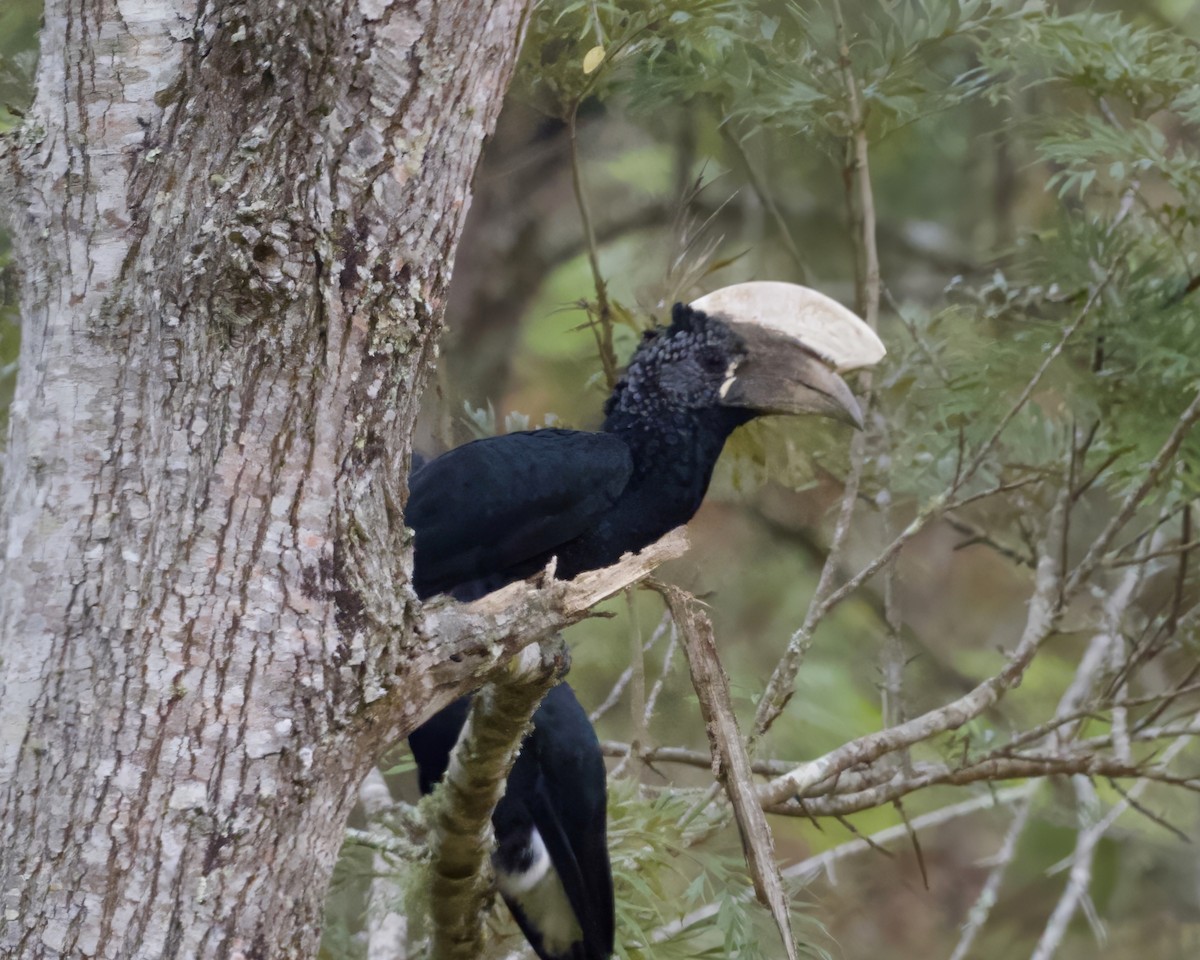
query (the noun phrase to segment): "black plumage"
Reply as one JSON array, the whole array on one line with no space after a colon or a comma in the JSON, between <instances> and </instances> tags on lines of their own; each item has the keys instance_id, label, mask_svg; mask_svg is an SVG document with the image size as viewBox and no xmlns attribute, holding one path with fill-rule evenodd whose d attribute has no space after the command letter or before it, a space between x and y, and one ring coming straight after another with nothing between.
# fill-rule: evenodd
<instances>
[{"instance_id":1,"label":"black plumage","mask_svg":"<svg viewBox=\"0 0 1200 960\"><path fill-rule=\"evenodd\" d=\"M587 716L567 682L552 688L534 715L533 730L524 742L492 819L497 845L493 858L499 889L524 934L542 960L605 960L612 954L614 937L613 891L606 836L606 772L598 741ZM470 698L461 698L413 732L409 737L423 793L429 793L445 774L450 752L466 720Z\"/></svg>"},{"instance_id":2,"label":"black plumage","mask_svg":"<svg viewBox=\"0 0 1200 960\"><path fill-rule=\"evenodd\" d=\"M466 601L538 572L555 556L557 576L564 579L614 563L623 553L639 550L691 518L700 505L726 438L739 426L765 412L813 412L859 422L854 399L828 363L797 340L770 328L741 324L677 304L669 327L648 333L607 402L602 432L538 430L475 441L429 462L412 474L406 520L415 533L414 586L422 598L445 592ZM496 867L500 889L526 935L542 960L605 960L613 949L613 906L604 809L605 771L595 734L569 687L562 683L538 709L493 820L497 840ZM410 737L425 792L442 777L468 709L464 698L431 719ZM537 872L533 865L552 865L565 896L546 894L552 875L534 892L517 889ZM564 897L573 917L561 915Z\"/></svg>"},{"instance_id":3,"label":"black plumage","mask_svg":"<svg viewBox=\"0 0 1200 960\"><path fill-rule=\"evenodd\" d=\"M446 453L413 475L406 517L416 534L414 585L420 597L447 593L469 600L536 571L546 551L581 536L619 499L630 477L632 462L628 445L611 434L547 429L511 434L470 443ZM496 489L496 478L504 478L503 490Z\"/></svg>"},{"instance_id":4,"label":"black plumage","mask_svg":"<svg viewBox=\"0 0 1200 960\"><path fill-rule=\"evenodd\" d=\"M414 584L420 597L446 592L464 601L536 573L557 555L557 575L563 579L614 563L623 553L640 549L691 518L701 503L725 439L756 412L724 404L718 392L746 351L741 339L725 324L678 304L671 327L648 335L606 404L603 433L551 429L509 434L468 443L430 462L412 476L406 519L415 532Z\"/></svg>"}]
</instances>

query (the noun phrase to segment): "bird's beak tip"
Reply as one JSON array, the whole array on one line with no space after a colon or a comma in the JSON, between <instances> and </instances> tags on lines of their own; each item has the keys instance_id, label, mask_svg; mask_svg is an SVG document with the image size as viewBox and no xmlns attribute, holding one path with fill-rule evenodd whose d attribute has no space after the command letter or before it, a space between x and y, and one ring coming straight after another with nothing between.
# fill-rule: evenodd
<instances>
[{"instance_id":1,"label":"bird's beak tip","mask_svg":"<svg viewBox=\"0 0 1200 960\"><path fill-rule=\"evenodd\" d=\"M851 396L851 402L843 408L844 416L835 418L857 430L861 430L865 429L865 422L862 410L856 399Z\"/></svg>"}]
</instances>

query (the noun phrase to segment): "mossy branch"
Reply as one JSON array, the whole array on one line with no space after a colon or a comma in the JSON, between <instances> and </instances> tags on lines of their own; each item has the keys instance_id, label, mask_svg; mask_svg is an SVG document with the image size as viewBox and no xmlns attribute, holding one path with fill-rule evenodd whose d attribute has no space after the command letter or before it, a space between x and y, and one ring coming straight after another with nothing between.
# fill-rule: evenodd
<instances>
[{"instance_id":1,"label":"mossy branch","mask_svg":"<svg viewBox=\"0 0 1200 960\"><path fill-rule=\"evenodd\" d=\"M464 730L451 755L446 777L437 793L431 819L433 826L431 881L432 960L475 960L483 951L484 924L493 885L488 856L493 846L491 815L504 792L505 784L537 706L567 667L568 657L561 639L528 647L510 663L509 669L475 694Z\"/></svg>"}]
</instances>

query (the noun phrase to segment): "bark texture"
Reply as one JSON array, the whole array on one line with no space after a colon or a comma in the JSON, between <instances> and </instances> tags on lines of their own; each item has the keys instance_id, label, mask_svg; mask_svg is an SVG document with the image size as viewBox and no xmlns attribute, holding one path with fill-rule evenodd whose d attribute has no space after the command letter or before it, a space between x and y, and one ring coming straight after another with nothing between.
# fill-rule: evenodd
<instances>
[{"instance_id":1,"label":"bark texture","mask_svg":"<svg viewBox=\"0 0 1200 960\"><path fill-rule=\"evenodd\" d=\"M377 752L470 683L470 670L491 665L486 655L431 680L433 662L454 651L426 639L410 592L402 515L409 438L425 370L435 353L453 254L469 198L469 179L511 73L526 14L526 0L347 0L337 3L52 0L47 4L35 103L3 162L14 185L14 232L25 275L23 343L3 496L5 552L0 603L0 955L19 957L285 957L315 953L325 886L358 785Z\"/></svg>"}]
</instances>

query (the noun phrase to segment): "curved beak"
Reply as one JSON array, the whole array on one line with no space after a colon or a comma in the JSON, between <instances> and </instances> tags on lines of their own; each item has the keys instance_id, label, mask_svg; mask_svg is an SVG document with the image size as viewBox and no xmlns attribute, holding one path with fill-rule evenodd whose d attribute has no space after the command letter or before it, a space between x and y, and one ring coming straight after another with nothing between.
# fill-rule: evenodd
<instances>
[{"instance_id":1,"label":"curved beak","mask_svg":"<svg viewBox=\"0 0 1200 960\"><path fill-rule=\"evenodd\" d=\"M823 416L863 429L863 419L861 409L849 387L833 368L830 362L802 343L777 331L754 324L725 321L745 342L748 353L721 387L722 404L751 409L766 414L807 414Z\"/></svg>"},{"instance_id":2,"label":"curved beak","mask_svg":"<svg viewBox=\"0 0 1200 960\"><path fill-rule=\"evenodd\" d=\"M743 339L749 355L731 371L720 392L724 403L765 413L814 414L832 418L862 429L862 410L838 373L876 365L887 351L875 332L848 309L822 293L797 284L772 281L751 281L720 288L692 302L691 307L721 318Z\"/></svg>"}]
</instances>

